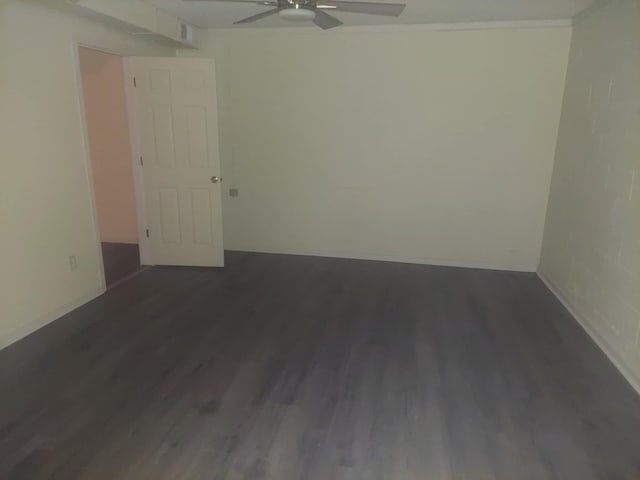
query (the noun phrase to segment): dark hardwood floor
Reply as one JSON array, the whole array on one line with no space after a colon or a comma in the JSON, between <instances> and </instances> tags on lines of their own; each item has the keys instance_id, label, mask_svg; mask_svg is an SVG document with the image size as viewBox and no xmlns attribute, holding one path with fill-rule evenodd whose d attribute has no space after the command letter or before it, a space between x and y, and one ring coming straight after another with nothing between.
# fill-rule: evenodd
<instances>
[{"instance_id":1,"label":"dark hardwood floor","mask_svg":"<svg viewBox=\"0 0 640 480\"><path fill-rule=\"evenodd\" d=\"M101 242L105 278L107 287L111 287L137 272L141 269L140 261L139 248L138 244L130 244Z\"/></svg>"},{"instance_id":2,"label":"dark hardwood floor","mask_svg":"<svg viewBox=\"0 0 640 480\"><path fill-rule=\"evenodd\" d=\"M413 480L640 479L640 399L535 275L320 258L231 253L225 269L152 268L0 353L0 477L4 479L134 479Z\"/></svg>"}]
</instances>

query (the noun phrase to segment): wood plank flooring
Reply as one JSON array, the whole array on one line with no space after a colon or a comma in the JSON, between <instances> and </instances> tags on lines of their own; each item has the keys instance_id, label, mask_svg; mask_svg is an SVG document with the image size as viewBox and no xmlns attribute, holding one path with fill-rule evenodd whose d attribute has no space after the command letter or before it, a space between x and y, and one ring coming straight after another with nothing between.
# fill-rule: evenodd
<instances>
[{"instance_id":1,"label":"wood plank flooring","mask_svg":"<svg viewBox=\"0 0 640 480\"><path fill-rule=\"evenodd\" d=\"M345 480L640 479L640 399L535 275L348 260L238 253L227 253L227 269L152 268L0 353L0 479L86 479Z\"/></svg>"},{"instance_id":2,"label":"wood plank flooring","mask_svg":"<svg viewBox=\"0 0 640 480\"><path fill-rule=\"evenodd\" d=\"M130 276L134 274L141 269L140 261L139 248L138 244L110 243L102 242L101 245L106 283L107 287L111 287Z\"/></svg>"}]
</instances>

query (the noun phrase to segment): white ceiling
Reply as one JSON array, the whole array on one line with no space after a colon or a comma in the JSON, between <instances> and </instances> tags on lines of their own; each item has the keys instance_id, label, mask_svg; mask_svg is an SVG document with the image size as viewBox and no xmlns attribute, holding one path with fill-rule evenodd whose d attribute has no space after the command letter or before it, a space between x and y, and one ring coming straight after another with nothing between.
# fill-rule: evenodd
<instances>
[{"instance_id":1,"label":"white ceiling","mask_svg":"<svg viewBox=\"0 0 640 480\"><path fill-rule=\"evenodd\" d=\"M407 7L399 19L394 18L346 13L331 12L348 26L371 25L454 23L461 22L506 21L567 19L574 16L598 0L387 0L391 2L406 3ZM233 22L262 12L272 8L253 4L201 1L167 0L143 0L179 17L190 23L205 28L227 28L232 27ZM247 25L237 26L233 28L253 28L299 26L299 24L284 21L275 16Z\"/></svg>"}]
</instances>

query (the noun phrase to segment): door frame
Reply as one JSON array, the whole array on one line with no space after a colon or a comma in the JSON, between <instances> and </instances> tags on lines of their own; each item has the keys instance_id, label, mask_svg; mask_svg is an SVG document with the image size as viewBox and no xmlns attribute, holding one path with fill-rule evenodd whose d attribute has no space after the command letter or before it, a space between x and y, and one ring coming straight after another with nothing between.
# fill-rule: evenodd
<instances>
[{"instance_id":1,"label":"door frame","mask_svg":"<svg viewBox=\"0 0 640 480\"><path fill-rule=\"evenodd\" d=\"M134 77L132 71L130 59L128 56L121 56L123 64L125 87L125 92L129 131L131 158L134 181L134 191L135 195L138 232L138 239L140 259L141 265L153 265L151 254L150 242L146 234L147 223L146 218L146 210L144 202L144 183L141 147L136 114L134 94Z\"/></svg>"},{"instance_id":2,"label":"door frame","mask_svg":"<svg viewBox=\"0 0 640 480\"><path fill-rule=\"evenodd\" d=\"M133 98L133 79L129 59L123 52L88 41L74 36L71 42L71 50L79 103L79 110L81 121L83 142L85 175L87 187L90 194L91 213L93 224L96 247L99 261L100 288L106 291L106 283L98 216L92 168L86 111L79 54L79 48L86 48L120 57L123 63L126 106L129 134L131 158L130 159L133 173L139 249L141 265L152 265L149 242L146 236L146 220L144 204L144 193L140 160L141 158Z\"/></svg>"}]
</instances>

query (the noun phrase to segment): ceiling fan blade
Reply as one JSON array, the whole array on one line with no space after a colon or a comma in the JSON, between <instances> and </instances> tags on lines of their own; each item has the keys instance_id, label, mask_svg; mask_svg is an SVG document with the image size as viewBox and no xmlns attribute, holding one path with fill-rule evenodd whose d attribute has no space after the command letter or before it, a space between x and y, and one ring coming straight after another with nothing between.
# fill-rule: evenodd
<instances>
[{"instance_id":1,"label":"ceiling fan blade","mask_svg":"<svg viewBox=\"0 0 640 480\"><path fill-rule=\"evenodd\" d=\"M224 2L239 3L252 4L268 6L277 6L277 1L270 1L264 0L266 1L254 0L185 0L183 1L195 2L199 2L203 3L206 2L210 3L217 2Z\"/></svg>"},{"instance_id":2,"label":"ceiling fan blade","mask_svg":"<svg viewBox=\"0 0 640 480\"><path fill-rule=\"evenodd\" d=\"M247 18L234 22L234 24L242 24L251 23L278 13L278 9L276 8Z\"/></svg>"},{"instance_id":3,"label":"ceiling fan blade","mask_svg":"<svg viewBox=\"0 0 640 480\"><path fill-rule=\"evenodd\" d=\"M367 14L373 15L392 16L397 17L401 15L407 5L403 4L381 3L351 1L331 0L322 1L317 7L319 9L328 8L336 11Z\"/></svg>"},{"instance_id":4,"label":"ceiling fan blade","mask_svg":"<svg viewBox=\"0 0 640 480\"><path fill-rule=\"evenodd\" d=\"M316 12L316 16L314 22L316 25L324 30L327 30L332 28L337 27L344 23L334 17L319 9L314 12Z\"/></svg>"}]
</instances>

